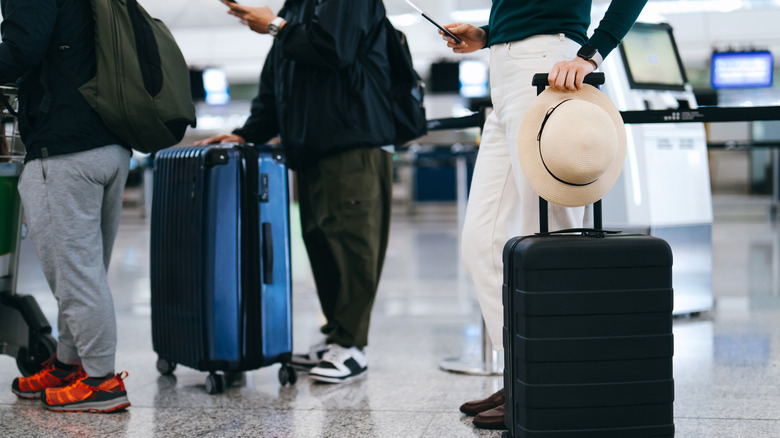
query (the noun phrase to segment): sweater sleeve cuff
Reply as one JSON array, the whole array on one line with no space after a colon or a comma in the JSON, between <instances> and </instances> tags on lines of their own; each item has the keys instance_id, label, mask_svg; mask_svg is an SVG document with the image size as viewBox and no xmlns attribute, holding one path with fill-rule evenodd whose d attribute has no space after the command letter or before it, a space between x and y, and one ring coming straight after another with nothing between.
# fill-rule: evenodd
<instances>
[{"instance_id":1,"label":"sweater sleeve cuff","mask_svg":"<svg viewBox=\"0 0 780 438\"><path fill-rule=\"evenodd\" d=\"M247 138L245 132L246 131L242 128L237 128L232 131L231 134L241 136L245 141L250 142Z\"/></svg>"},{"instance_id":2,"label":"sweater sleeve cuff","mask_svg":"<svg viewBox=\"0 0 780 438\"><path fill-rule=\"evenodd\" d=\"M490 32L489 25L485 25L485 26L480 27L485 33L485 44L483 48L485 48L489 47L490 36Z\"/></svg>"},{"instance_id":3,"label":"sweater sleeve cuff","mask_svg":"<svg viewBox=\"0 0 780 438\"><path fill-rule=\"evenodd\" d=\"M596 31L593 35L586 43L589 44L597 48L598 52L596 56L593 58L599 66L605 57L606 58L611 51L617 46L617 42L607 35L602 32ZM600 57L602 59L597 60L596 57Z\"/></svg>"}]
</instances>

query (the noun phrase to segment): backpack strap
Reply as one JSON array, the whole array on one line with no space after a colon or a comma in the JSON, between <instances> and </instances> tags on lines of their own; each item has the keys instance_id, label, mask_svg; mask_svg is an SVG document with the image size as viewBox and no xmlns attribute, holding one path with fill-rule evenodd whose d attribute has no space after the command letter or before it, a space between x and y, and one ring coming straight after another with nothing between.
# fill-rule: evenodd
<instances>
[{"instance_id":1,"label":"backpack strap","mask_svg":"<svg viewBox=\"0 0 780 438\"><path fill-rule=\"evenodd\" d=\"M373 48L382 32L382 31L386 26L385 22L389 20L385 15L373 28L367 36L362 40L360 49L358 52L360 57L363 58L368 55L371 49Z\"/></svg>"}]
</instances>

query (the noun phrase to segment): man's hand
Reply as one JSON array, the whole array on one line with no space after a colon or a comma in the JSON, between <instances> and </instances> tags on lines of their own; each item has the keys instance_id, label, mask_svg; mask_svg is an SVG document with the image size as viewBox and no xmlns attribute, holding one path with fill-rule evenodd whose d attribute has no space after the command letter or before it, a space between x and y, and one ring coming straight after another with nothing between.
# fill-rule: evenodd
<instances>
[{"instance_id":1,"label":"man's hand","mask_svg":"<svg viewBox=\"0 0 780 438\"><path fill-rule=\"evenodd\" d=\"M252 30L261 34L268 34L268 26L271 21L276 18L276 14L267 6L257 7L253 7L245 6L240 4L222 0L223 3L229 7L228 14L238 17L242 24L246 25Z\"/></svg>"},{"instance_id":2,"label":"man's hand","mask_svg":"<svg viewBox=\"0 0 780 438\"><path fill-rule=\"evenodd\" d=\"M595 70L595 66L592 62L576 56L572 61L562 61L555 64L552 68L548 75L548 81L551 89L559 91L576 91L582 88L584 77Z\"/></svg>"},{"instance_id":3,"label":"man's hand","mask_svg":"<svg viewBox=\"0 0 780 438\"><path fill-rule=\"evenodd\" d=\"M201 140L194 143L197 146L214 144L221 143L247 143L243 137L233 134L223 134Z\"/></svg>"},{"instance_id":4,"label":"man's hand","mask_svg":"<svg viewBox=\"0 0 780 438\"><path fill-rule=\"evenodd\" d=\"M462 43L458 43L453 39L446 35L443 31L439 30L440 34L447 43L448 47L452 48L454 53L470 53L484 48L487 42L486 34L484 30L471 24L459 23L454 23L442 26L461 39Z\"/></svg>"}]
</instances>

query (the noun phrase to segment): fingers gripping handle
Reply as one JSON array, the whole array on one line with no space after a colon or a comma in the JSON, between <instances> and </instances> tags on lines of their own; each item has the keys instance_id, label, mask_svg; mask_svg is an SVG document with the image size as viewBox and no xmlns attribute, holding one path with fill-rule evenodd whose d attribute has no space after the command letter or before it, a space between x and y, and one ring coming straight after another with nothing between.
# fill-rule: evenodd
<instances>
[{"instance_id":1,"label":"fingers gripping handle","mask_svg":"<svg viewBox=\"0 0 780 438\"><path fill-rule=\"evenodd\" d=\"M549 84L548 79L548 73L538 73L533 76L532 85L537 87L537 94L541 93ZM586 75L583 82L596 87L605 83L605 76L603 72L594 72Z\"/></svg>"}]
</instances>

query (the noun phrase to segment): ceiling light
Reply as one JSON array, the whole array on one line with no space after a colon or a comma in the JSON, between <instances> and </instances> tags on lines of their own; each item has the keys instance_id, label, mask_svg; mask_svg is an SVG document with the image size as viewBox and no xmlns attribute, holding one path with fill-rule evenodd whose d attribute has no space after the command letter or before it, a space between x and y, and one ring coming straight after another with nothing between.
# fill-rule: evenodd
<instances>
[{"instance_id":1,"label":"ceiling light","mask_svg":"<svg viewBox=\"0 0 780 438\"><path fill-rule=\"evenodd\" d=\"M647 2L645 9L662 14L694 13L697 12L731 12L745 6L744 0L682 0L678 1L663 1Z\"/></svg>"},{"instance_id":2,"label":"ceiling light","mask_svg":"<svg viewBox=\"0 0 780 438\"><path fill-rule=\"evenodd\" d=\"M487 23L489 19L490 15L490 9L477 9L473 10L453 11L450 15L451 19L456 22L464 22L469 23L480 22Z\"/></svg>"},{"instance_id":3,"label":"ceiling light","mask_svg":"<svg viewBox=\"0 0 780 438\"><path fill-rule=\"evenodd\" d=\"M392 23L396 27L406 27L411 26L415 24L420 21L420 14L401 14L399 15L388 16L388 18Z\"/></svg>"}]
</instances>

